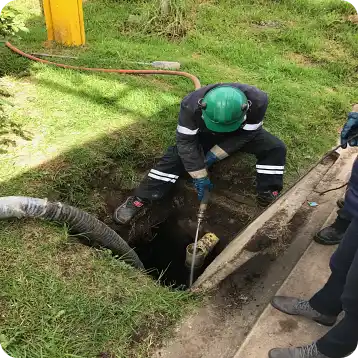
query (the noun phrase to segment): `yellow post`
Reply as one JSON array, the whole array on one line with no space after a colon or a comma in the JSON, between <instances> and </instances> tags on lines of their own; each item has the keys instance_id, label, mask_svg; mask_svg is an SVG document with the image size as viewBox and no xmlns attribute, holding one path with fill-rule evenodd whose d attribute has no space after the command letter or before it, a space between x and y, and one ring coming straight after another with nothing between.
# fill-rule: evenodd
<instances>
[{"instance_id":1,"label":"yellow post","mask_svg":"<svg viewBox=\"0 0 358 358\"><path fill-rule=\"evenodd\" d=\"M53 41L68 46L77 46L85 44L85 35L83 13L82 0L43 0L46 23L48 35L48 40Z\"/></svg>"}]
</instances>

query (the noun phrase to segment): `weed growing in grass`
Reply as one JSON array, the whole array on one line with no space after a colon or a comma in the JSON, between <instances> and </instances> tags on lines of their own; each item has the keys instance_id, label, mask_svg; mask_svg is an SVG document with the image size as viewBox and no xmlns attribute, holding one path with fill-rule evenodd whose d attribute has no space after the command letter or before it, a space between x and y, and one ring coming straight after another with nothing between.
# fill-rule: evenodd
<instances>
[{"instance_id":1,"label":"weed growing in grass","mask_svg":"<svg viewBox=\"0 0 358 358\"><path fill-rule=\"evenodd\" d=\"M12 107L13 105L10 99L11 95L5 87L0 87L0 154L4 154L7 153L9 147L15 147L17 142L15 141L19 138L26 140L30 140L30 137L28 133L22 129L21 125L10 119L6 109L8 107Z\"/></svg>"},{"instance_id":2,"label":"weed growing in grass","mask_svg":"<svg viewBox=\"0 0 358 358\"><path fill-rule=\"evenodd\" d=\"M139 14L131 14L128 19L128 26L135 29L141 33L156 36L162 36L171 39L179 39L185 37L195 26L196 11L195 10L196 2L192 0L159 0L145 3L138 10Z\"/></svg>"}]
</instances>

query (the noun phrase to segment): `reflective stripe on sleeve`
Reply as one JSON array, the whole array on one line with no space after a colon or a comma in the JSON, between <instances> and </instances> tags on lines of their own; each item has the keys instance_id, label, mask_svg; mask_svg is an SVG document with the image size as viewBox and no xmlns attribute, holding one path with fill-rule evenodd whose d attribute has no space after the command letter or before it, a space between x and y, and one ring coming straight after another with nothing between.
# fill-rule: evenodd
<instances>
[{"instance_id":1,"label":"reflective stripe on sleeve","mask_svg":"<svg viewBox=\"0 0 358 358\"><path fill-rule=\"evenodd\" d=\"M192 130L188 128L184 127L180 125L178 125L177 128L177 132L182 134L189 135L196 135L198 133L199 129Z\"/></svg>"},{"instance_id":2,"label":"reflective stripe on sleeve","mask_svg":"<svg viewBox=\"0 0 358 358\"><path fill-rule=\"evenodd\" d=\"M259 122L261 123L253 124L245 124L243 127L244 130L251 131L259 129L263 124L263 122Z\"/></svg>"}]
</instances>

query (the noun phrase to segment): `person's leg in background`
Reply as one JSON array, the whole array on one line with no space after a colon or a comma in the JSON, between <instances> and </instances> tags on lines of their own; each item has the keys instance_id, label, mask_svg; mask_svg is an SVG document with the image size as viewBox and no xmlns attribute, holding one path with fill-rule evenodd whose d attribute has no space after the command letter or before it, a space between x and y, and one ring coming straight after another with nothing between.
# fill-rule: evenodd
<instances>
[{"instance_id":1,"label":"person's leg in background","mask_svg":"<svg viewBox=\"0 0 358 358\"><path fill-rule=\"evenodd\" d=\"M335 220L331 225L324 228L317 233L314 239L317 243L324 245L336 245L340 243L352 219L352 217L348 211L343 207L337 211L337 216Z\"/></svg>"},{"instance_id":2,"label":"person's leg in background","mask_svg":"<svg viewBox=\"0 0 358 358\"><path fill-rule=\"evenodd\" d=\"M353 166L351 178L350 178L345 195L345 199L343 203L341 203L342 207L338 210L337 215L335 222L331 225L321 230L316 234L315 241L320 244L327 245L334 245L340 243L353 217L358 215L358 160L356 160Z\"/></svg>"},{"instance_id":3,"label":"person's leg in background","mask_svg":"<svg viewBox=\"0 0 358 358\"><path fill-rule=\"evenodd\" d=\"M354 218L349 226L339 247L332 257L330 266L331 266L332 273L325 287L314 296L310 301L312 307L322 313L338 315L343 308L345 313L345 317L321 339L317 343L318 350L325 355L332 358L341 358L346 356L351 353L356 349L358 340L358 218Z\"/></svg>"},{"instance_id":4,"label":"person's leg in background","mask_svg":"<svg viewBox=\"0 0 358 358\"><path fill-rule=\"evenodd\" d=\"M269 358L342 358L353 352L357 344L358 338L358 234L358 219L354 219L349 226L340 245L332 257L330 263L331 271L331 275L323 288L319 291L308 301L298 299L289 297L275 297L272 302L273 306L284 313L303 316L325 325L333 325L337 317L343 309L345 312L345 316L342 321L329 331L324 337L310 345L302 347L281 349L274 349L269 354Z\"/></svg>"},{"instance_id":5,"label":"person's leg in background","mask_svg":"<svg viewBox=\"0 0 358 358\"><path fill-rule=\"evenodd\" d=\"M346 281L346 278L349 271L357 250L358 250L358 219L354 219L349 226L344 236L344 238L331 258L330 263L331 274L325 286L312 297L309 304L317 311L324 314L337 316L342 310L342 304L341 299Z\"/></svg>"},{"instance_id":6,"label":"person's leg in background","mask_svg":"<svg viewBox=\"0 0 358 358\"><path fill-rule=\"evenodd\" d=\"M117 223L126 224L142 209L144 205L156 200L159 200L168 195L173 188L180 176L186 172L178 153L177 147L174 146L169 148L162 158L158 162L149 172L148 174L135 190L134 195L129 197L121 206L116 209L113 218Z\"/></svg>"},{"instance_id":7,"label":"person's leg in background","mask_svg":"<svg viewBox=\"0 0 358 358\"><path fill-rule=\"evenodd\" d=\"M262 127L258 134L240 150L255 155L257 159L256 169L257 173L257 186L258 200L259 204L264 206L270 204L277 198L283 187L283 177L286 161L286 146L282 141L265 130Z\"/></svg>"}]
</instances>

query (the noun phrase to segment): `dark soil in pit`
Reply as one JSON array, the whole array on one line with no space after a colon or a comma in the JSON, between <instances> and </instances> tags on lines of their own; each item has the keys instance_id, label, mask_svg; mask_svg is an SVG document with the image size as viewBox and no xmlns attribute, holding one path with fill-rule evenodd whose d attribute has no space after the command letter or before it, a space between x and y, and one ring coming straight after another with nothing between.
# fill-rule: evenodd
<instances>
[{"instance_id":1,"label":"dark soil in pit","mask_svg":"<svg viewBox=\"0 0 358 358\"><path fill-rule=\"evenodd\" d=\"M135 250L138 254L149 274L160 281L162 284L184 289L188 287L190 270L185 264L187 246L194 242L197 223L196 217L198 202L195 194L187 191L180 197L181 207L173 211L171 215L165 220L152 226L145 236L135 239ZM206 268L223 250L242 228L246 226L251 219L240 211L228 211L217 205L211 204L206 214L206 220L202 223L199 235L199 239L206 233L211 232L215 234L220 240L213 250L206 258L203 266L195 271L195 278L197 278Z\"/></svg>"},{"instance_id":2,"label":"dark soil in pit","mask_svg":"<svg viewBox=\"0 0 358 358\"><path fill-rule=\"evenodd\" d=\"M179 226L175 218L171 217L163 223L152 229L151 237L144 238L141 245L136 248L135 250L142 261L147 271L154 279L159 280L161 284L181 289L187 289L189 282L190 269L186 267L185 263L186 257L186 247L194 241L192 237ZM213 259L212 255L209 255L206 260L204 266L195 272L196 276L202 273L207 266Z\"/></svg>"},{"instance_id":3,"label":"dark soil in pit","mask_svg":"<svg viewBox=\"0 0 358 358\"><path fill-rule=\"evenodd\" d=\"M188 287L190 270L185 264L187 246L194 242L197 223L196 220L196 209L191 216L189 210L184 212L177 212L173 215L163 222L152 227L150 232L144 237L137 241L137 245L135 249L149 274L165 285L184 289ZM238 219L235 214L226 212L212 205L208 211L206 222L202 223L199 239L208 232L212 232L218 236L220 240L213 250L206 258L203 266L195 271L195 279L199 276L213 260L227 245L248 221Z\"/></svg>"},{"instance_id":4,"label":"dark soil in pit","mask_svg":"<svg viewBox=\"0 0 358 358\"><path fill-rule=\"evenodd\" d=\"M184 179L180 183L174 193L174 198L154 203L146 209L128 225L124 226L115 224L112 218L113 211L132 193L128 190L116 190L111 183L105 183L100 191L105 203L104 209L98 217L113 229L135 249L143 263L148 273L163 284L177 288L186 288L189 282L190 269L185 266L186 252L187 246L194 242L197 223L197 213L199 205L196 192L192 188L192 183ZM213 260L252 219L258 214L257 209L243 204L231 202L225 196L220 194L220 188L225 188L228 192L237 193L241 187L241 194L247 196L249 191L254 192L254 184L251 175L248 183L233 181L234 177L239 177L240 170L236 168L229 169L222 165L213 171L218 175L224 169L224 178L214 177L217 190L213 192L227 205L212 200L206 213L206 220L202 223L199 239L206 233L213 232L220 240L214 249L206 259L204 265L195 272L197 278ZM226 183L237 184L232 186ZM249 186L248 190L243 189Z\"/></svg>"}]
</instances>

